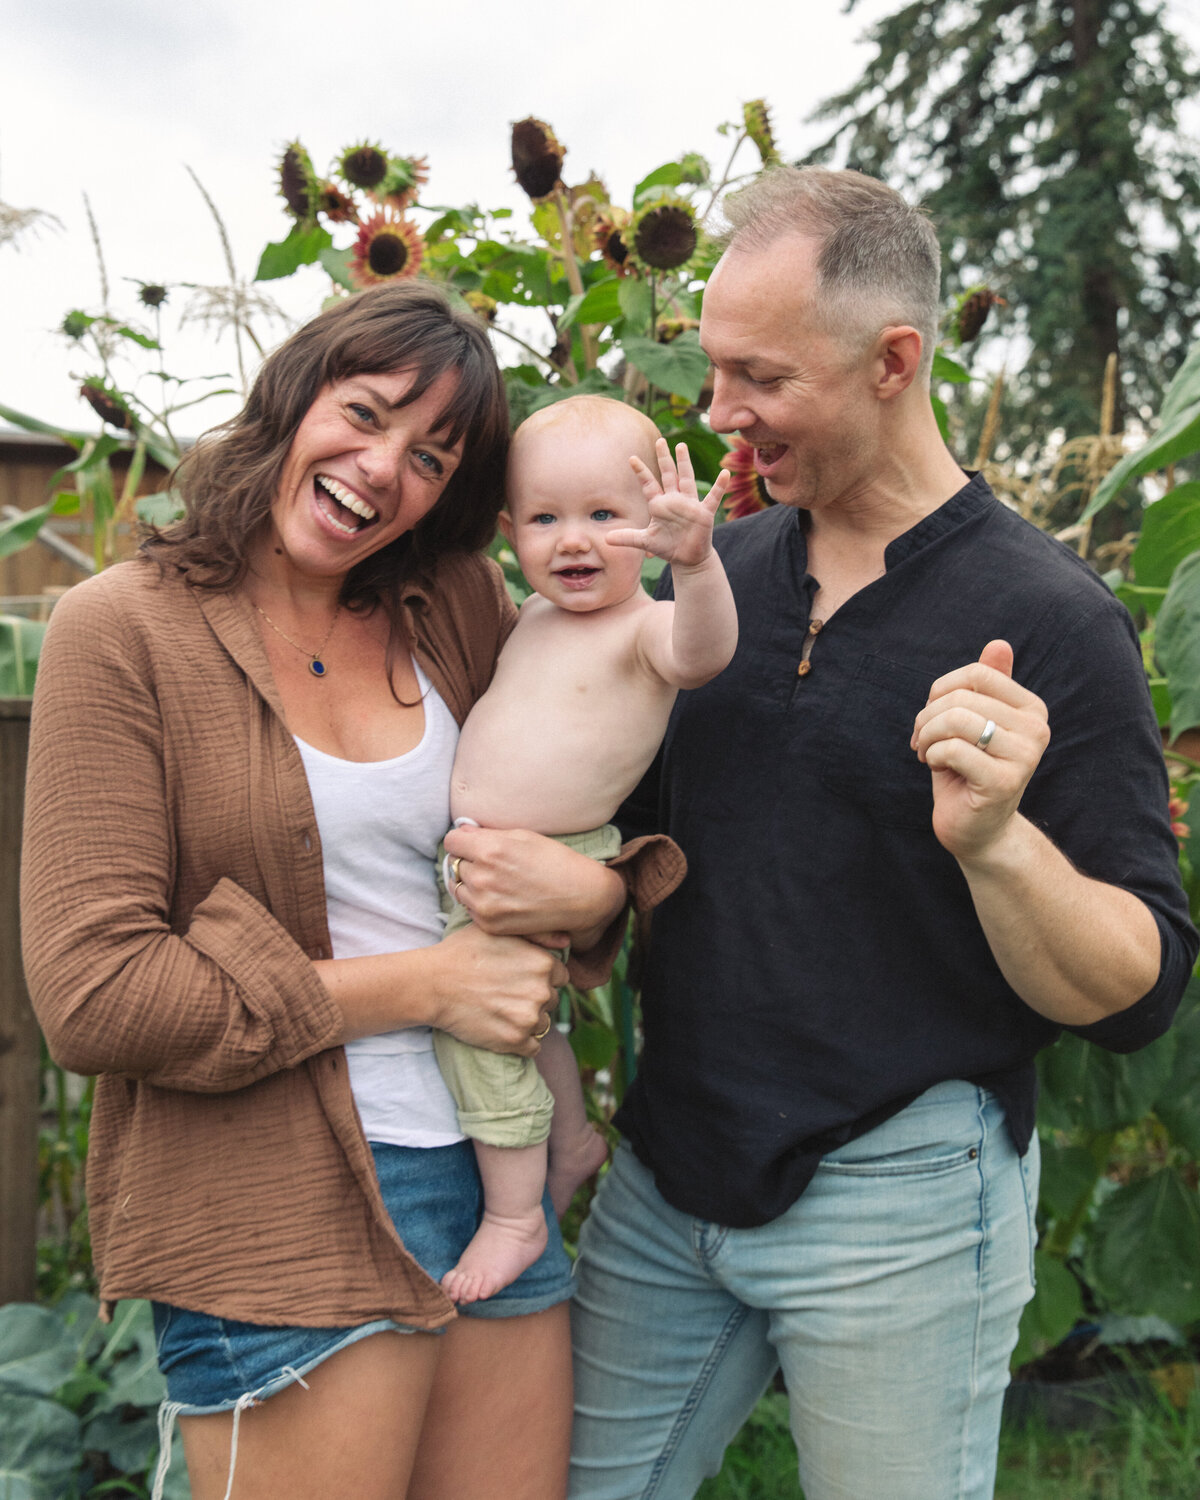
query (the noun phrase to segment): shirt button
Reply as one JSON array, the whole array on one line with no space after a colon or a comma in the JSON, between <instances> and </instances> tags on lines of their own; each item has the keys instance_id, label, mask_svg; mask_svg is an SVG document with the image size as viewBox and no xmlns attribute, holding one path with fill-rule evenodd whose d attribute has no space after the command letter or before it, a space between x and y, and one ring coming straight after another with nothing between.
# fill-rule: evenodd
<instances>
[{"instance_id":1,"label":"shirt button","mask_svg":"<svg viewBox=\"0 0 1200 1500\"><path fill-rule=\"evenodd\" d=\"M797 667L797 675L803 678L811 672L812 668L811 660L802 660Z\"/></svg>"},{"instance_id":2,"label":"shirt button","mask_svg":"<svg viewBox=\"0 0 1200 1500\"><path fill-rule=\"evenodd\" d=\"M808 634L815 637L820 632L823 627L824 622L820 619L813 619L808 628Z\"/></svg>"}]
</instances>

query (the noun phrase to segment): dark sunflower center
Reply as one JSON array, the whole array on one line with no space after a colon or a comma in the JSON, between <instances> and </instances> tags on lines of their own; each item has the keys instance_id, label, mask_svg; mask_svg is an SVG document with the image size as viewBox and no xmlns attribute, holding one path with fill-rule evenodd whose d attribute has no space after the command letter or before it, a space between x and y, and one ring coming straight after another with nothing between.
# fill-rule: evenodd
<instances>
[{"instance_id":1,"label":"dark sunflower center","mask_svg":"<svg viewBox=\"0 0 1200 1500\"><path fill-rule=\"evenodd\" d=\"M636 244L638 253L648 265L661 269L672 269L686 261L694 251L696 243L696 232L693 220L685 210L668 206L659 209L647 215L638 226Z\"/></svg>"},{"instance_id":2,"label":"dark sunflower center","mask_svg":"<svg viewBox=\"0 0 1200 1500\"><path fill-rule=\"evenodd\" d=\"M619 231L613 230L607 238L605 253L612 262L617 265L623 264L628 255L628 251Z\"/></svg>"},{"instance_id":3,"label":"dark sunflower center","mask_svg":"<svg viewBox=\"0 0 1200 1500\"><path fill-rule=\"evenodd\" d=\"M343 168L347 178L357 186L368 189L377 186L387 174L388 164L386 156L375 147L363 146L347 154L343 162Z\"/></svg>"},{"instance_id":4,"label":"dark sunflower center","mask_svg":"<svg viewBox=\"0 0 1200 1500\"><path fill-rule=\"evenodd\" d=\"M367 259L371 270L378 276L394 276L403 270L409 259L409 248L403 239L394 234L385 232L376 235L370 246Z\"/></svg>"}]
</instances>

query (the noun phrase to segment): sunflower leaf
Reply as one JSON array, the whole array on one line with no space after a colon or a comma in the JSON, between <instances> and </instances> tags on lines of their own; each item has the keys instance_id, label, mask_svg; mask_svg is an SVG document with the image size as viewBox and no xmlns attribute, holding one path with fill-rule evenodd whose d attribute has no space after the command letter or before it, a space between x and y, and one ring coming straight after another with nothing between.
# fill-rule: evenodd
<instances>
[{"instance_id":1,"label":"sunflower leaf","mask_svg":"<svg viewBox=\"0 0 1200 1500\"><path fill-rule=\"evenodd\" d=\"M310 222L298 222L284 241L268 243L263 250L254 280L259 281L278 279L291 275L301 266L316 263L322 250L333 245L332 236L318 224Z\"/></svg>"},{"instance_id":2,"label":"sunflower leaf","mask_svg":"<svg viewBox=\"0 0 1200 1500\"><path fill-rule=\"evenodd\" d=\"M653 385L670 394L682 396L693 403L698 399L708 373L709 363L707 356L700 347L696 330L688 330L666 345L644 337L626 337L622 343L626 357Z\"/></svg>"}]
</instances>

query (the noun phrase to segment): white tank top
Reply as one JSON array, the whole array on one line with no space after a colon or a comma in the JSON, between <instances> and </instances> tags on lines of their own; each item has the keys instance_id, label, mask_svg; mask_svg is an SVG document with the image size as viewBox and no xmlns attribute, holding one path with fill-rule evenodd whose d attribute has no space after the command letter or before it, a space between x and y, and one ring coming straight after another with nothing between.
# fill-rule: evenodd
<instances>
[{"instance_id":1,"label":"white tank top","mask_svg":"<svg viewBox=\"0 0 1200 1500\"><path fill-rule=\"evenodd\" d=\"M371 763L338 759L295 738L304 763L322 847L328 923L334 958L365 956L417 948L437 943L444 929L434 868L439 843L449 825L449 784L458 735L457 723L424 672L414 663L424 709L424 731L420 743L402 756ZM461 1140L454 1104L437 1068L429 1027L414 1027L350 1041L345 1048L353 1097L369 1140L407 1146L439 1146Z\"/></svg>"}]
</instances>

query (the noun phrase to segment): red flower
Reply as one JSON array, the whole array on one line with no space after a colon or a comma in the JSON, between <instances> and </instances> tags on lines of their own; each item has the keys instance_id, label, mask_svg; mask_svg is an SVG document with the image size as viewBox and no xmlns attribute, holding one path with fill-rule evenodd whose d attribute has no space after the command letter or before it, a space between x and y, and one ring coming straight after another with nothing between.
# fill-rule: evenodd
<instances>
[{"instance_id":1,"label":"red flower","mask_svg":"<svg viewBox=\"0 0 1200 1500\"><path fill-rule=\"evenodd\" d=\"M726 519L732 520L753 514L775 503L768 493L764 482L754 467L754 447L740 436L734 436L730 453L725 454L723 465L730 474L732 482L725 496Z\"/></svg>"}]
</instances>

